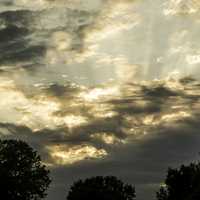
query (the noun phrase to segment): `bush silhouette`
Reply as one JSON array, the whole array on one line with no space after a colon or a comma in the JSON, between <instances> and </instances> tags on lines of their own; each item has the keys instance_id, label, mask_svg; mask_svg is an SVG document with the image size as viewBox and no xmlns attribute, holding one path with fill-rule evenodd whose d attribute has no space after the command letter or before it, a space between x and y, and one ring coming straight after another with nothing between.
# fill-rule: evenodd
<instances>
[{"instance_id":1,"label":"bush silhouette","mask_svg":"<svg viewBox=\"0 0 200 200\"><path fill-rule=\"evenodd\" d=\"M107 176L105 177L99 176L95 177L89 178L85 180L80 180L74 183L71 187L67 197L67 200L81 200L85 199L90 200L133 200L135 197L135 189L132 185L126 184L125 184L120 180L113 176Z\"/></svg>"},{"instance_id":2,"label":"bush silhouette","mask_svg":"<svg viewBox=\"0 0 200 200\"><path fill-rule=\"evenodd\" d=\"M40 156L38 156L36 151L34 151L29 145L24 142L15 140L0 140L0 194L2 200L38 200L43 198L46 196L45 192L51 182L49 176L49 172L41 162Z\"/></svg>"},{"instance_id":3,"label":"bush silhouette","mask_svg":"<svg viewBox=\"0 0 200 200\"><path fill-rule=\"evenodd\" d=\"M167 176L165 182L165 186L162 186L157 194L157 199L160 200L196 200L200 199L200 163L192 163L188 166L182 165L180 168L176 169L169 168Z\"/></svg>"}]
</instances>

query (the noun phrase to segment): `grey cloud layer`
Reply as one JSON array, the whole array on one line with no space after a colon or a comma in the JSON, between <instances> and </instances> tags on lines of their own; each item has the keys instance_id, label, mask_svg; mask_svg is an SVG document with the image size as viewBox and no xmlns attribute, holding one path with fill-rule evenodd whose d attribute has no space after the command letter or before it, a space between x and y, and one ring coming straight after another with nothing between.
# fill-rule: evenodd
<instances>
[{"instance_id":1,"label":"grey cloud layer","mask_svg":"<svg viewBox=\"0 0 200 200\"><path fill-rule=\"evenodd\" d=\"M114 85L107 85L97 88L84 88L69 84L64 86L55 84L48 87L41 87L31 94L26 94L22 98L21 95L27 91L19 88L14 89L11 87L8 93L16 95L22 101L22 105L18 106L17 104L13 107L9 105L11 96L7 96L7 101L5 109L10 106L10 109L16 112L16 116L20 115L23 117L18 119L15 125L13 120L1 124L3 130L2 135L18 136L18 133L25 137L34 137L48 138L51 142L60 143L91 143L98 147L108 147L116 142L121 145L130 141L144 138L159 130L175 129L187 126L196 129L199 116L198 109L200 105L199 98L199 93L200 87L198 82L190 78L184 78L179 81L175 80L149 82L146 84L127 84L117 88L117 96L113 93L108 94L104 92ZM112 138L112 142L108 143L104 140L109 139L109 134ZM6 121L7 117L0 116L2 121ZM53 109L50 107L46 107L46 105L55 105ZM44 117L42 108L46 112ZM35 117L42 119L35 121ZM38 111L40 109L39 115L35 115Z\"/></svg>"},{"instance_id":2,"label":"grey cloud layer","mask_svg":"<svg viewBox=\"0 0 200 200\"><path fill-rule=\"evenodd\" d=\"M126 180L136 184L139 189L139 198L145 198L145 194L140 194L146 190L154 190L158 187L162 177L168 165L175 166L182 161L187 162L196 157L198 152L199 126L200 115L199 110L200 103L199 94L200 86L199 82L189 77L179 80L172 80L148 82L145 85L136 83L123 85L118 89L122 92L117 97L112 94L105 96L99 93L99 97L90 96L91 92L95 90L97 92L100 88L83 88L73 85L51 85L48 87L40 87L34 95L30 99L38 99L39 96L46 96L50 105L53 101L61 103L60 109L51 114L55 116L81 115L87 117L87 122L82 124L81 123L71 127L70 124L57 125L53 128L48 128L42 127L38 130L31 129L31 125L22 123L0 123L1 138L13 138L22 139L28 142L40 152L45 162L49 164L53 164L53 175L55 178L55 186L51 188L51 194L48 199L55 199L55 190L61 190L68 184L70 184L75 177L79 178L97 174L114 174L119 176ZM64 148L66 153L76 151L80 148L83 148L85 153L79 160L72 164L65 162L58 164L52 155L54 155L48 147L53 147L59 145ZM94 157L87 150L88 147L98 155L103 152L103 148L107 153L102 157ZM113 85L104 85L101 92ZM69 159L74 159L73 154L68 154ZM105 115L108 113L114 110L114 115ZM101 116L101 109L105 110ZM25 117L27 111L23 110ZM98 105L102 105L99 111ZM54 147L59 151L58 146ZM62 190L60 195L64 195Z\"/></svg>"}]
</instances>

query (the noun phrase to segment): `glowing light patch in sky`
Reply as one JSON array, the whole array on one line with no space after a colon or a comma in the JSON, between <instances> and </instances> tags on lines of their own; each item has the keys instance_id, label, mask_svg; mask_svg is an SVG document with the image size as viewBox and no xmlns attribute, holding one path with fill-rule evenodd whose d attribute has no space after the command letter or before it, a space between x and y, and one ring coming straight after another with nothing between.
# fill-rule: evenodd
<instances>
[{"instance_id":1,"label":"glowing light patch in sky","mask_svg":"<svg viewBox=\"0 0 200 200\"><path fill-rule=\"evenodd\" d=\"M87 159L102 158L107 155L107 152L103 149L96 149L95 147L88 145L79 145L71 147L69 147L65 145L57 145L53 146L50 146L46 148L49 150L52 160L53 158L53 163L57 164L58 165L67 165L75 163L79 161Z\"/></svg>"},{"instance_id":2,"label":"glowing light patch in sky","mask_svg":"<svg viewBox=\"0 0 200 200\"><path fill-rule=\"evenodd\" d=\"M95 88L87 92L85 92L79 95L82 97L82 98L89 102L98 101L99 99L103 99L104 97L104 100L110 98L108 97L118 96L120 93L119 88L115 87L110 87L112 88Z\"/></svg>"},{"instance_id":3,"label":"glowing light patch in sky","mask_svg":"<svg viewBox=\"0 0 200 200\"><path fill-rule=\"evenodd\" d=\"M105 133L101 132L103 133L97 133L92 135L91 138L102 140L103 142L110 145L124 143L125 141L116 137L114 134L110 133L111 134L107 133Z\"/></svg>"}]
</instances>

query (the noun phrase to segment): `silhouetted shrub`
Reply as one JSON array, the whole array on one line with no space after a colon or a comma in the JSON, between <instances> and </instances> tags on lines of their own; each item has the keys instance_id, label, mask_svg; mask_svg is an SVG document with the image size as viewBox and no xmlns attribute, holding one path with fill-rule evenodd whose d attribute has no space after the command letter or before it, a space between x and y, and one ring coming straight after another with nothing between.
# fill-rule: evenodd
<instances>
[{"instance_id":1,"label":"silhouetted shrub","mask_svg":"<svg viewBox=\"0 0 200 200\"><path fill-rule=\"evenodd\" d=\"M67 198L67 200L84 200L82 199L91 200L133 200L135 197L135 189L132 185L126 184L125 184L120 180L113 176L107 176L105 177L99 176L95 177L89 178L85 180L80 180L74 183L69 192Z\"/></svg>"},{"instance_id":2,"label":"silhouetted shrub","mask_svg":"<svg viewBox=\"0 0 200 200\"><path fill-rule=\"evenodd\" d=\"M196 200L200 199L200 163L192 163L188 166L182 165L180 168L176 169L169 168L167 176L165 181L165 185L160 188L159 192L157 192L157 199L160 200Z\"/></svg>"},{"instance_id":3,"label":"silhouetted shrub","mask_svg":"<svg viewBox=\"0 0 200 200\"><path fill-rule=\"evenodd\" d=\"M51 182L49 176L49 172L41 162L40 156L27 144L25 142L13 140L0 140L0 195L0 199L5 200L38 200L43 198L46 196L45 192Z\"/></svg>"}]
</instances>

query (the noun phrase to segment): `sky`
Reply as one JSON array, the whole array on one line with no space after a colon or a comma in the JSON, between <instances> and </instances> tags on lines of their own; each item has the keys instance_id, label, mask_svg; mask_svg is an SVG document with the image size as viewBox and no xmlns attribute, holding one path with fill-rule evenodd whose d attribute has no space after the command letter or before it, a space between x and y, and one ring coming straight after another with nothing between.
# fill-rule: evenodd
<instances>
[{"instance_id":1,"label":"sky","mask_svg":"<svg viewBox=\"0 0 200 200\"><path fill-rule=\"evenodd\" d=\"M43 163L51 170L52 182L46 200L65 199L70 185L77 179L100 175L114 175L126 182L135 185L138 200L155 200L155 193L163 182L168 166L175 167L199 159L200 143L200 69L200 2L196 0L37 0L0 0L0 139L7 139L15 138L26 141L41 155Z\"/></svg>"}]
</instances>

